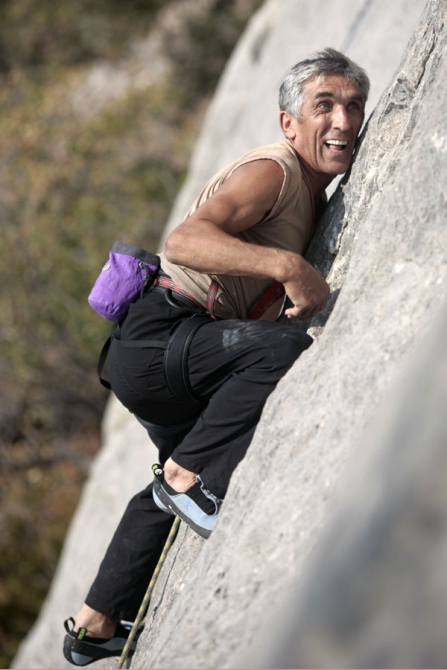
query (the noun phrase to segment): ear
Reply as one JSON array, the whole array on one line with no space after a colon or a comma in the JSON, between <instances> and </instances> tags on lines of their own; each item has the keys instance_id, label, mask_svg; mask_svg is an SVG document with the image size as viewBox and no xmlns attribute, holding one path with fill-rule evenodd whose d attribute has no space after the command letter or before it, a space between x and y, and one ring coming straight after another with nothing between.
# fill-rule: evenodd
<instances>
[{"instance_id":1,"label":"ear","mask_svg":"<svg viewBox=\"0 0 447 670\"><path fill-rule=\"evenodd\" d=\"M296 136L296 132L294 128L294 119L291 115L284 111L281 111L279 115L279 120L280 126L285 136L289 139L293 140Z\"/></svg>"}]
</instances>

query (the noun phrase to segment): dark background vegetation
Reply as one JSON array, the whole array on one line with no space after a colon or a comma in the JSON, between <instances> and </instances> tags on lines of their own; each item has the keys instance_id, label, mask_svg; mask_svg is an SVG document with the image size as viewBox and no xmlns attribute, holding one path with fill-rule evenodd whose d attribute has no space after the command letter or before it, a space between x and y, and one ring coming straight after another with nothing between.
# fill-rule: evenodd
<instances>
[{"instance_id":1,"label":"dark background vegetation","mask_svg":"<svg viewBox=\"0 0 447 670\"><path fill-rule=\"evenodd\" d=\"M0 0L0 516L0 667L7 667L18 645L34 621L48 589L71 516L75 508L91 460L100 445L100 422L108 395L96 381L97 354L110 327L89 309L86 298L115 238L155 250L172 203L187 168L188 159L210 97L226 61L248 18L262 4L260 0L207 0L198 14L182 23L181 36L170 33L167 12L174 14L187 0ZM125 96L108 102L93 114L80 113L73 104L73 93L97 63L117 68L130 56L132 44L159 29L169 75L160 77L148 87L131 89Z\"/></svg>"}]
</instances>

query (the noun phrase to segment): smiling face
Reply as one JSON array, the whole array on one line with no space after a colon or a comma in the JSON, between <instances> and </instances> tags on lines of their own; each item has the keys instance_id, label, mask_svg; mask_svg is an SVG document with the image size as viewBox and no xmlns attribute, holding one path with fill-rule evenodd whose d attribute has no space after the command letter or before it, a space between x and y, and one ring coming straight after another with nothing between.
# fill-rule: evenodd
<instances>
[{"instance_id":1,"label":"smiling face","mask_svg":"<svg viewBox=\"0 0 447 670\"><path fill-rule=\"evenodd\" d=\"M364 118L364 106L361 94L356 86L342 75L328 75L309 80L304 87L304 98L300 118L296 119L283 110L280 114L280 122L284 133L307 166L311 178L318 190L325 188L335 176L346 172L351 162L354 146Z\"/></svg>"}]
</instances>

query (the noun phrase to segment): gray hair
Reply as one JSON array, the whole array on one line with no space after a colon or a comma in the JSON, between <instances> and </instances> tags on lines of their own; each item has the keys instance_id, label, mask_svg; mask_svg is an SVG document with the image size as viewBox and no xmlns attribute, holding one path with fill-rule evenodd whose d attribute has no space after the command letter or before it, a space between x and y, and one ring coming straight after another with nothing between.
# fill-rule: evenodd
<instances>
[{"instance_id":1,"label":"gray hair","mask_svg":"<svg viewBox=\"0 0 447 670\"><path fill-rule=\"evenodd\" d=\"M292 67L282 82L279 93L279 109L288 113L296 119L300 117L302 107L305 97L305 85L309 80L326 75L342 75L357 87L365 104L368 97L370 86L369 79L364 69L359 66L341 52L331 48L327 48L314 54L312 58L301 61Z\"/></svg>"}]
</instances>

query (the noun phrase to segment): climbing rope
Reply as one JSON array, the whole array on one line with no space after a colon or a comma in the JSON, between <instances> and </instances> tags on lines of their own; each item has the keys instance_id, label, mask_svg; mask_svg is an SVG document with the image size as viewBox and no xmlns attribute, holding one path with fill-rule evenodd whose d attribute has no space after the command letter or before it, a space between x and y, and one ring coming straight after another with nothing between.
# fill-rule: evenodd
<instances>
[{"instance_id":1,"label":"climbing rope","mask_svg":"<svg viewBox=\"0 0 447 670\"><path fill-rule=\"evenodd\" d=\"M129 651L141 622L145 615L148 608L153 590L164 562L177 534L180 523L180 518L176 516L167 539L164 546L160 557L153 574L133 625L127 641L117 664L117 668L122 668L127 658Z\"/></svg>"}]
</instances>

